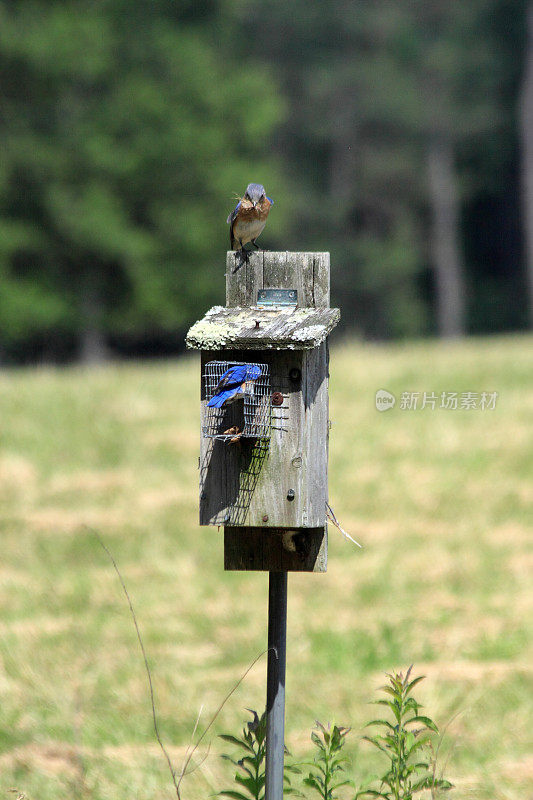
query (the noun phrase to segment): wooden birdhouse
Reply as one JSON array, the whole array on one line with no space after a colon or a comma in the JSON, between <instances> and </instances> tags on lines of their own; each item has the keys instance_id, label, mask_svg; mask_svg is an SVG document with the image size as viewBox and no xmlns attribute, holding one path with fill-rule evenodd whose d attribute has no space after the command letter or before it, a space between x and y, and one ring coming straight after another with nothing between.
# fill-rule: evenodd
<instances>
[{"instance_id":1,"label":"wooden birdhouse","mask_svg":"<svg viewBox=\"0 0 533 800\"><path fill-rule=\"evenodd\" d=\"M215 306L188 331L187 346L201 350L201 445L200 468L200 525L224 526L225 569L283 571L325 571L327 559L326 507L328 498L328 335L341 317L338 309L329 308L329 253L256 252L244 263L236 252L227 252L226 307ZM222 375L240 365L243 382L237 401L218 406L214 400Z\"/></svg>"}]
</instances>

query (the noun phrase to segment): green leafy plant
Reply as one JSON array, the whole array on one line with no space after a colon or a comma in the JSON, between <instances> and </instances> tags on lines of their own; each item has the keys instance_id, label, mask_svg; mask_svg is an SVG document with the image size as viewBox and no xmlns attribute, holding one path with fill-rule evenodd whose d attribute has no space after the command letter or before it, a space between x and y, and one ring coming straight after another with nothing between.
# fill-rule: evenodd
<instances>
[{"instance_id":1,"label":"green leafy plant","mask_svg":"<svg viewBox=\"0 0 533 800\"><path fill-rule=\"evenodd\" d=\"M248 794L235 790L226 790L219 792L219 795L237 800L247 800L251 797L255 800L263 800L264 796L265 776L266 734L266 712L259 718L256 711L248 709L252 715L253 719L244 725L241 738L226 734L221 734L220 738L237 746L244 755L239 759L224 754L222 757L237 767L234 780ZM294 793L287 772L300 772L296 767L286 765L284 777L285 783L284 794Z\"/></svg>"},{"instance_id":2,"label":"green leafy plant","mask_svg":"<svg viewBox=\"0 0 533 800\"><path fill-rule=\"evenodd\" d=\"M380 688L390 697L373 701L373 703L387 707L392 714L393 720L377 719L367 723L384 731L364 738L386 755L389 760L389 768L379 780L379 788L363 788L356 794L356 798L367 797L374 797L386 800L411 800L413 795L423 790L430 790L434 798L438 792L452 788L452 783L436 776L435 763L431 741L432 736L438 733L438 728L430 718L419 713L422 706L412 695L412 690L425 676L420 676L411 680L412 665L404 677L402 673L388 675L389 683Z\"/></svg>"},{"instance_id":3,"label":"green leafy plant","mask_svg":"<svg viewBox=\"0 0 533 800\"><path fill-rule=\"evenodd\" d=\"M311 738L317 750L314 761L304 763L312 769L303 780L304 784L314 789L323 800L333 800L337 797L336 790L342 786L354 784L348 779L340 780L340 774L345 772L344 765L348 759L341 754L349 728L334 726L332 730L330 725L326 726L317 721L316 725L318 732L312 731Z\"/></svg>"},{"instance_id":4,"label":"green leafy plant","mask_svg":"<svg viewBox=\"0 0 533 800\"><path fill-rule=\"evenodd\" d=\"M391 712L391 719L380 718L372 720L366 727L373 726L380 732L362 737L387 756L389 762L387 770L381 777L373 777L355 793L354 800L361 798L380 798L384 800L412 800L414 795L424 790L429 791L433 800L452 787L452 783L437 775L437 756L440 746L434 747L434 738L438 733L438 728L431 718L420 713L422 706L412 694L414 688L424 677L411 678L412 665L404 676L401 672L387 675L389 682L380 689L388 696L371 702L385 707ZM311 788L324 800L339 800L338 790L342 787L354 786L354 782L346 777L346 758L343 751L350 728L318 722L310 737L316 749L313 760L285 766L284 795L292 794L302 797L308 796L292 787L287 773L302 773L302 766L307 768L302 786ZM240 759L226 755L222 756L238 768L234 778L240 789L220 791L219 795L237 800L263 800L265 787L266 715L259 716L255 711L249 709L253 719L245 724L241 738L222 733L221 738L235 745L244 753Z\"/></svg>"}]
</instances>

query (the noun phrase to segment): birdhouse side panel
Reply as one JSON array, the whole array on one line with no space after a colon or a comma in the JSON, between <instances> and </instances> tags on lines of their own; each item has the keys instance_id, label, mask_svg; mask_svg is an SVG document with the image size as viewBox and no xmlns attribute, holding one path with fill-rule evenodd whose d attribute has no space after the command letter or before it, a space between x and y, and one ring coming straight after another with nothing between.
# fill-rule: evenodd
<instances>
[{"instance_id":1,"label":"birdhouse side panel","mask_svg":"<svg viewBox=\"0 0 533 800\"><path fill-rule=\"evenodd\" d=\"M304 407L304 425L303 438L307 454L304 480L307 497L307 518L308 522L304 522L303 527L321 526L326 524L326 503L328 499L328 463L329 441L329 350L327 341L316 348L305 352L304 358L305 366L304 370L305 384L302 388Z\"/></svg>"}]
</instances>

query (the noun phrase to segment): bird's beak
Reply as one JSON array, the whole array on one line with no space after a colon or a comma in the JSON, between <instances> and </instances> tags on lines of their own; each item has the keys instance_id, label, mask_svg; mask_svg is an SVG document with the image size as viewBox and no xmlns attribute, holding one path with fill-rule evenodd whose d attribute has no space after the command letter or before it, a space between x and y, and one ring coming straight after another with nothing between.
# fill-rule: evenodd
<instances>
[{"instance_id":1,"label":"bird's beak","mask_svg":"<svg viewBox=\"0 0 533 800\"><path fill-rule=\"evenodd\" d=\"M253 208L255 209L257 204L256 202L253 202Z\"/></svg>"}]
</instances>

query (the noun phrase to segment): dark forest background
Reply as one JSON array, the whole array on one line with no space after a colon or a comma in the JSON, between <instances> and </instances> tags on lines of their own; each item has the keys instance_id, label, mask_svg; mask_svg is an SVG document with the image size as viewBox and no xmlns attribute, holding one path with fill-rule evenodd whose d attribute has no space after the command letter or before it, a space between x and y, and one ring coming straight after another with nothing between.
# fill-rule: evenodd
<instances>
[{"instance_id":1,"label":"dark forest background","mask_svg":"<svg viewBox=\"0 0 533 800\"><path fill-rule=\"evenodd\" d=\"M533 319L533 4L520 0L470 0L466 3L422 0L290 0L0 0L0 361L4 364L101 360L109 356L164 355L181 351L186 328L212 304L223 302L225 254L229 241L226 217L249 181L262 182L275 204L260 242L267 249L332 251L332 304L342 308L344 330L373 341L434 335L445 337L525 330Z\"/></svg>"}]
</instances>

